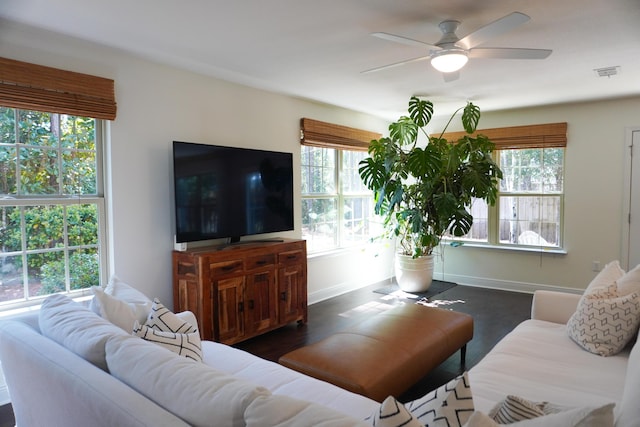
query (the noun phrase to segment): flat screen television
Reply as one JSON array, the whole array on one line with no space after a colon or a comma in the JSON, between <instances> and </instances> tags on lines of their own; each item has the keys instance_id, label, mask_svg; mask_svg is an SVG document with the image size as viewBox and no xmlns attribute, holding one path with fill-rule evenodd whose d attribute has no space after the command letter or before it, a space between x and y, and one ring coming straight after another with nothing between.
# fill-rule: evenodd
<instances>
[{"instance_id":1,"label":"flat screen television","mask_svg":"<svg viewBox=\"0 0 640 427\"><path fill-rule=\"evenodd\" d=\"M226 238L231 243L237 242L244 236L293 230L293 176L292 153L173 141L173 164L176 243Z\"/></svg>"}]
</instances>

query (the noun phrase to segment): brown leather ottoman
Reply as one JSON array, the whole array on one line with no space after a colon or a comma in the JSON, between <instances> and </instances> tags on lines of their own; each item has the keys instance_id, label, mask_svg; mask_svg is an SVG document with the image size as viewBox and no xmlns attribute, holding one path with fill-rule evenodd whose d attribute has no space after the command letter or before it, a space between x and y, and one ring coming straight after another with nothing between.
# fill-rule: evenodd
<instances>
[{"instance_id":1,"label":"brown leather ottoman","mask_svg":"<svg viewBox=\"0 0 640 427\"><path fill-rule=\"evenodd\" d=\"M473 318L467 314L415 304L398 306L373 316L351 328L328 337L316 343L297 349L282 356L278 363L295 370L381 402L389 395L397 397L461 348L461 360L464 365L466 343L473 338Z\"/></svg>"}]
</instances>

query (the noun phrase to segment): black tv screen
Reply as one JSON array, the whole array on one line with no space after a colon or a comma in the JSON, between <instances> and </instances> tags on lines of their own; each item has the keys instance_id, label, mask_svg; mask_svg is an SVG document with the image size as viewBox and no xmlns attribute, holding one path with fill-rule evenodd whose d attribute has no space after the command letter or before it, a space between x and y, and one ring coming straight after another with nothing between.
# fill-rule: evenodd
<instances>
[{"instance_id":1,"label":"black tv screen","mask_svg":"<svg viewBox=\"0 0 640 427\"><path fill-rule=\"evenodd\" d=\"M174 189L176 238L177 243L214 239L227 238L236 243L242 236L293 230L293 177L292 154L288 153L173 141Z\"/></svg>"}]
</instances>

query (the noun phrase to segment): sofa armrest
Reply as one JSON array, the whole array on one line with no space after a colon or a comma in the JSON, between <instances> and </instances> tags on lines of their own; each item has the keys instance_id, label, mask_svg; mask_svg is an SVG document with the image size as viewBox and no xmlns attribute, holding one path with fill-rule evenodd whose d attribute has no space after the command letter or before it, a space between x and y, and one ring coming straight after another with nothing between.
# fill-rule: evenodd
<instances>
[{"instance_id":1,"label":"sofa armrest","mask_svg":"<svg viewBox=\"0 0 640 427\"><path fill-rule=\"evenodd\" d=\"M190 311L184 311L182 312L176 313L176 316L180 318L182 320L189 323L199 329L198 323L196 318L194 314Z\"/></svg>"},{"instance_id":2,"label":"sofa armrest","mask_svg":"<svg viewBox=\"0 0 640 427\"><path fill-rule=\"evenodd\" d=\"M539 290L534 293L531 311L531 319L542 320L562 324L566 324L576 309L582 294L577 294L562 292Z\"/></svg>"}]
</instances>

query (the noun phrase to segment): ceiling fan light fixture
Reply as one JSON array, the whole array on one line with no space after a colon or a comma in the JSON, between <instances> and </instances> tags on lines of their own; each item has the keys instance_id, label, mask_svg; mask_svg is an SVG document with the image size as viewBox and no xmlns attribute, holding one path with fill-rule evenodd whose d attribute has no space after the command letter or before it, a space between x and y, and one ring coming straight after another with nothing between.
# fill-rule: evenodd
<instances>
[{"instance_id":1,"label":"ceiling fan light fixture","mask_svg":"<svg viewBox=\"0 0 640 427\"><path fill-rule=\"evenodd\" d=\"M437 70L444 73L454 72L460 70L468 62L467 52L461 49L457 50L449 50L435 53L431 60L431 65Z\"/></svg>"}]
</instances>

